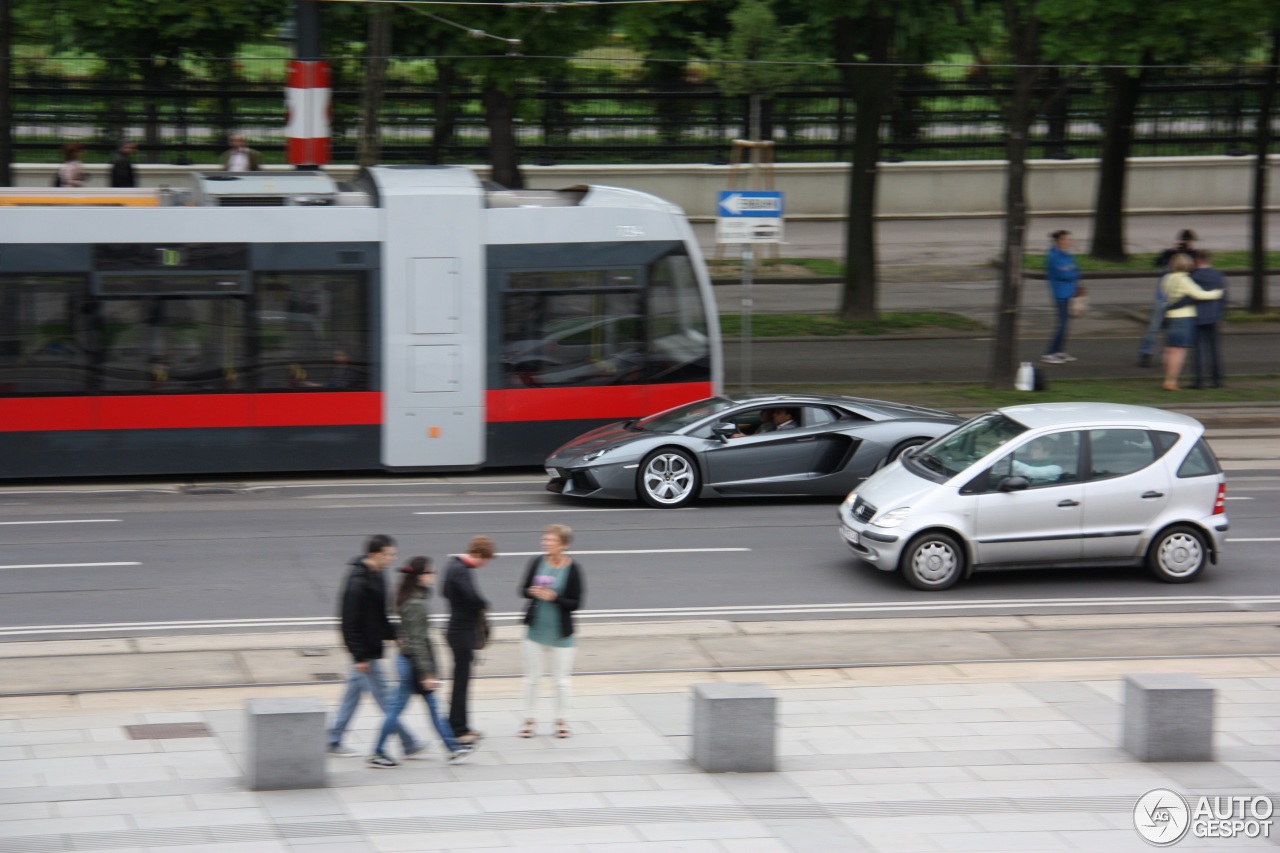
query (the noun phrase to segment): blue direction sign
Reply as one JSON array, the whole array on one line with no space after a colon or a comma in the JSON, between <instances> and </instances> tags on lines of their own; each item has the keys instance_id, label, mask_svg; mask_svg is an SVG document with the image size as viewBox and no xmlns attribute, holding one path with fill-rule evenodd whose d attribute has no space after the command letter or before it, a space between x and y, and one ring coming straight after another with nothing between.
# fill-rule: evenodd
<instances>
[{"instance_id":1,"label":"blue direction sign","mask_svg":"<svg viewBox=\"0 0 1280 853\"><path fill-rule=\"evenodd\" d=\"M747 217L780 218L784 215L783 204L783 193L779 191L721 191L718 198L717 213L719 217Z\"/></svg>"},{"instance_id":2,"label":"blue direction sign","mask_svg":"<svg viewBox=\"0 0 1280 853\"><path fill-rule=\"evenodd\" d=\"M782 241L784 204L783 193L779 191L720 191L717 206L716 234L718 243L778 243Z\"/></svg>"}]
</instances>

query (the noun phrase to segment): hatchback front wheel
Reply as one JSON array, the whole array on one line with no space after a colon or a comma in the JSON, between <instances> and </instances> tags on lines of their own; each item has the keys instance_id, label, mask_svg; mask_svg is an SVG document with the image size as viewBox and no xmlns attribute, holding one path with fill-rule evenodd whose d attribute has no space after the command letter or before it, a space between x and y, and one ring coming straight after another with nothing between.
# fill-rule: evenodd
<instances>
[{"instance_id":1,"label":"hatchback front wheel","mask_svg":"<svg viewBox=\"0 0 1280 853\"><path fill-rule=\"evenodd\" d=\"M901 564L902 574L914 588L929 591L945 590L954 585L963 573L966 557L961 545L949 534L938 532L924 534L913 541L905 551Z\"/></svg>"}]
</instances>

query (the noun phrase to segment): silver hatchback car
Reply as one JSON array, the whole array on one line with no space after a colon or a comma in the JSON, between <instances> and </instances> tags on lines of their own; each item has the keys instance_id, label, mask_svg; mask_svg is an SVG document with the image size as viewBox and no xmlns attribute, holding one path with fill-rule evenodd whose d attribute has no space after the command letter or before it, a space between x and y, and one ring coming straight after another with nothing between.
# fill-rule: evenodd
<instances>
[{"instance_id":1,"label":"silver hatchback car","mask_svg":"<svg viewBox=\"0 0 1280 853\"><path fill-rule=\"evenodd\" d=\"M1171 583L1190 582L1221 555L1228 523L1225 513L1225 476L1204 435L1204 426L1191 417L1147 407L1097 403L1051 403L1011 406L979 416L873 474L839 507L840 535L859 558L887 571L900 570L909 583L922 590L944 590L976 569L1095 565L1147 565L1158 579Z\"/></svg>"}]
</instances>

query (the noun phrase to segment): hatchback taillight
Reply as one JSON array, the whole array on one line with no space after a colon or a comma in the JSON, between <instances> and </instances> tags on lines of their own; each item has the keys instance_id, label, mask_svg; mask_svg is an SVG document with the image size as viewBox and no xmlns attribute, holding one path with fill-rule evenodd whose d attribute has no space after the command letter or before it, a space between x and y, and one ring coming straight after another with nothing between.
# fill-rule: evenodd
<instances>
[{"instance_id":1,"label":"hatchback taillight","mask_svg":"<svg viewBox=\"0 0 1280 853\"><path fill-rule=\"evenodd\" d=\"M1217 494L1212 514L1214 515L1225 514L1225 483L1219 483Z\"/></svg>"}]
</instances>

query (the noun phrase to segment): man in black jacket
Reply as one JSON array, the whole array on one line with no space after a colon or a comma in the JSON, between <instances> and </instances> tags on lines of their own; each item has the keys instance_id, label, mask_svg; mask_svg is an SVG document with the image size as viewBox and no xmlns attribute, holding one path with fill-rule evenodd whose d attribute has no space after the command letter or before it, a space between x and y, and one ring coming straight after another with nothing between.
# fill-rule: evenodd
<instances>
[{"instance_id":1,"label":"man in black jacket","mask_svg":"<svg viewBox=\"0 0 1280 853\"><path fill-rule=\"evenodd\" d=\"M134 143L126 140L120 143L113 158L110 171L110 186L117 188L131 188L136 186L135 176L132 158L137 149Z\"/></svg>"},{"instance_id":2,"label":"man in black jacket","mask_svg":"<svg viewBox=\"0 0 1280 853\"><path fill-rule=\"evenodd\" d=\"M446 636L454 658L449 721L457 740L465 744L474 744L480 737L480 732L471 729L468 723L468 692L471 669L475 653L477 629L482 611L488 609L488 604L476 586L473 571L484 565L495 556L495 545L488 536L475 536L470 540L466 553L451 559L446 568L442 596L450 602L451 610Z\"/></svg>"},{"instance_id":3,"label":"man in black jacket","mask_svg":"<svg viewBox=\"0 0 1280 853\"><path fill-rule=\"evenodd\" d=\"M396 639L395 630L387 615L387 599L383 570L394 562L397 552L395 540L386 535L373 535L367 540L365 557L353 559L341 601L340 619L344 643L353 660L341 705L328 734L328 752L337 755L357 755L358 751L342 745L342 738L363 694L369 691L384 713L389 696L379 663L383 655L383 642ZM401 740L407 758L425 752L426 746L415 741L411 734L400 725L394 732Z\"/></svg>"}]
</instances>

